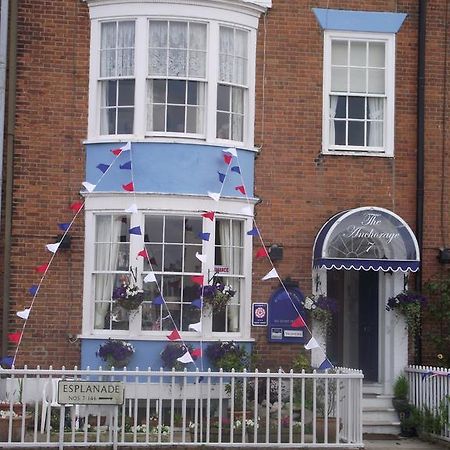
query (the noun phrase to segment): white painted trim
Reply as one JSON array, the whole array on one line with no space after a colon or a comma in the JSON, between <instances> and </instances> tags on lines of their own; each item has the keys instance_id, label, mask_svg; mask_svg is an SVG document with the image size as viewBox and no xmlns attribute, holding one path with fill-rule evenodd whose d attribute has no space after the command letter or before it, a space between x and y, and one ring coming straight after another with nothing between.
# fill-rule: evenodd
<instances>
[{"instance_id":1,"label":"white painted trim","mask_svg":"<svg viewBox=\"0 0 450 450\"><path fill-rule=\"evenodd\" d=\"M395 33L369 33L327 30L324 33L323 71L323 99L322 122L322 153L327 155L348 156L361 156L394 157L395 112ZM334 38L362 40L367 41L383 41L385 44L385 58L386 62L385 71L386 104L384 122L384 149L373 148L365 147L361 148L353 146L338 146L338 148L330 149L329 138L329 99L331 83L331 42Z\"/></svg>"}]
</instances>

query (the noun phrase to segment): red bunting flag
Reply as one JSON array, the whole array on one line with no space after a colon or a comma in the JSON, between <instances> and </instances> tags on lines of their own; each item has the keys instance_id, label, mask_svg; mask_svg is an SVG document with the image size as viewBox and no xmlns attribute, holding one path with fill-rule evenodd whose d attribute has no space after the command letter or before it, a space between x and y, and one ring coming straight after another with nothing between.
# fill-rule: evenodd
<instances>
[{"instance_id":1,"label":"red bunting flag","mask_svg":"<svg viewBox=\"0 0 450 450\"><path fill-rule=\"evenodd\" d=\"M238 186L237 187L236 185L235 190L239 191L243 194L245 195L246 194L245 187L242 185Z\"/></svg>"},{"instance_id":2,"label":"red bunting flag","mask_svg":"<svg viewBox=\"0 0 450 450\"><path fill-rule=\"evenodd\" d=\"M204 282L204 276L202 275L198 276L191 276L191 279L193 282L202 286Z\"/></svg>"},{"instance_id":3,"label":"red bunting flag","mask_svg":"<svg viewBox=\"0 0 450 450\"><path fill-rule=\"evenodd\" d=\"M181 340L181 337L177 329L174 329L171 333L171 334L167 336L168 339L172 341L177 340Z\"/></svg>"},{"instance_id":4,"label":"red bunting flag","mask_svg":"<svg viewBox=\"0 0 450 450\"><path fill-rule=\"evenodd\" d=\"M298 316L291 324L291 325L293 328L297 328L304 327L306 325L302 317L300 316Z\"/></svg>"},{"instance_id":5,"label":"red bunting flag","mask_svg":"<svg viewBox=\"0 0 450 450\"><path fill-rule=\"evenodd\" d=\"M146 249L141 250L138 254L138 256L145 257L143 258L148 258L148 254Z\"/></svg>"},{"instance_id":6,"label":"red bunting flag","mask_svg":"<svg viewBox=\"0 0 450 450\"><path fill-rule=\"evenodd\" d=\"M228 165L231 163L232 159L232 155L227 153L224 153L223 158L224 158L224 162Z\"/></svg>"},{"instance_id":7,"label":"red bunting flag","mask_svg":"<svg viewBox=\"0 0 450 450\"><path fill-rule=\"evenodd\" d=\"M75 213L79 212L83 207L83 202L78 201L71 204L70 209Z\"/></svg>"},{"instance_id":8,"label":"red bunting flag","mask_svg":"<svg viewBox=\"0 0 450 450\"><path fill-rule=\"evenodd\" d=\"M261 258L269 256L267 250L263 247L261 247L257 252L255 256L257 258Z\"/></svg>"},{"instance_id":9,"label":"red bunting flag","mask_svg":"<svg viewBox=\"0 0 450 450\"><path fill-rule=\"evenodd\" d=\"M134 191L134 186L133 182L131 182L125 185L122 185L122 186L125 191L132 192Z\"/></svg>"},{"instance_id":10,"label":"red bunting flag","mask_svg":"<svg viewBox=\"0 0 450 450\"><path fill-rule=\"evenodd\" d=\"M201 348L194 348L191 353L191 356L194 357L200 357L202 356L202 352Z\"/></svg>"},{"instance_id":11,"label":"red bunting flag","mask_svg":"<svg viewBox=\"0 0 450 450\"><path fill-rule=\"evenodd\" d=\"M211 211L209 211L204 213L203 212L202 217L204 217L210 219L212 221L214 220L215 212Z\"/></svg>"},{"instance_id":12,"label":"red bunting flag","mask_svg":"<svg viewBox=\"0 0 450 450\"><path fill-rule=\"evenodd\" d=\"M121 154L122 150L122 148L115 148L117 149L112 149L111 152L115 155L117 156Z\"/></svg>"},{"instance_id":13,"label":"red bunting flag","mask_svg":"<svg viewBox=\"0 0 450 450\"><path fill-rule=\"evenodd\" d=\"M13 343L17 344L20 342L22 334L21 332L17 332L15 333L9 333L8 336L9 341Z\"/></svg>"},{"instance_id":14,"label":"red bunting flag","mask_svg":"<svg viewBox=\"0 0 450 450\"><path fill-rule=\"evenodd\" d=\"M45 273L47 270L49 266L48 264L43 264L45 265L41 265L35 268L36 272L41 273Z\"/></svg>"}]
</instances>

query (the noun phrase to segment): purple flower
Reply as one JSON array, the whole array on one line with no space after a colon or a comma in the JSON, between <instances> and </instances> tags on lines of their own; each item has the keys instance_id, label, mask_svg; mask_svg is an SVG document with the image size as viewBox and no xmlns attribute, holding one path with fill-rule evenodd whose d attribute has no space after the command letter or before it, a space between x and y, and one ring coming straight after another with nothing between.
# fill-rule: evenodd
<instances>
[{"instance_id":1,"label":"purple flower","mask_svg":"<svg viewBox=\"0 0 450 450\"><path fill-rule=\"evenodd\" d=\"M135 352L134 347L129 343L124 341L118 340L108 339L108 341L101 345L96 355L109 364L119 366L128 361Z\"/></svg>"},{"instance_id":2,"label":"purple flower","mask_svg":"<svg viewBox=\"0 0 450 450\"><path fill-rule=\"evenodd\" d=\"M329 311L333 314L336 314L338 309L336 300L333 298L322 295L318 295L316 302L316 307L317 307L324 310Z\"/></svg>"},{"instance_id":3,"label":"purple flower","mask_svg":"<svg viewBox=\"0 0 450 450\"><path fill-rule=\"evenodd\" d=\"M419 293L411 291L403 291L395 296L388 299L386 306L386 310L389 311L394 310L395 308L410 304L417 303L422 306L425 306L427 302L427 298Z\"/></svg>"}]
</instances>

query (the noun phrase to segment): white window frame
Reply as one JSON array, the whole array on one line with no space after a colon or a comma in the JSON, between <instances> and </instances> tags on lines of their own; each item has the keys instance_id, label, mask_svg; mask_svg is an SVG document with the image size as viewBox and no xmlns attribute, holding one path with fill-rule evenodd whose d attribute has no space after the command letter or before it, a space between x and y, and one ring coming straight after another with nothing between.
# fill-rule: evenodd
<instances>
[{"instance_id":1,"label":"white window frame","mask_svg":"<svg viewBox=\"0 0 450 450\"><path fill-rule=\"evenodd\" d=\"M322 134L322 154L332 155L373 156L390 157L394 157L395 107L395 33L383 33L338 31L326 30L324 34L323 79L323 111ZM384 123L383 132L384 144L382 150L372 147L346 146L336 146L334 149L329 140L330 118L331 66L331 43L333 39L354 40L368 42L385 42L385 90L386 100L384 112ZM369 97L365 95L359 95L367 98Z\"/></svg>"},{"instance_id":2,"label":"white window frame","mask_svg":"<svg viewBox=\"0 0 450 450\"><path fill-rule=\"evenodd\" d=\"M87 0L90 7L91 25L88 137L87 142L111 142L119 140L161 141L191 142L218 145L231 145L250 149L254 149L255 87L256 39L259 16L266 8L250 3L234 3L226 4L220 2L200 0L194 5L190 0L179 0L172 3L140 3L124 0L120 3L115 3ZM147 112L146 114L148 67L148 20L160 20L194 22L202 22L207 24L207 49L204 136L182 133L146 133ZM100 91L99 86L101 21L135 20L135 110L133 135L100 135ZM244 108L245 112L243 142L216 138L216 109L217 101L219 30L220 25L248 31L247 91L244 97Z\"/></svg>"},{"instance_id":3,"label":"white window frame","mask_svg":"<svg viewBox=\"0 0 450 450\"><path fill-rule=\"evenodd\" d=\"M110 194L99 195L94 197L87 197L85 205L85 248L83 306L82 337L101 338L108 337L149 340L159 341L167 336L167 331L141 330L141 311L130 318L129 330L94 329L95 308L94 299L95 248L94 250L96 216L104 214L128 214L123 212L132 203L137 203L139 213L131 214L130 227L140 226L143 231L144 219L145 214L201 216L201 211L215 210L218 205L211 199L197 198L195 204L195 209L191 209L192 202L187 202L180 197L168 198L162 195L150 195L134 198L127 196L114 196ZM239 332L212 332L212 318L205 311L202 320L203 328L201 334L193 331L182 331L183 339L196 341L212 339L230 340L235 339L250 339L250 324L252 267L252 238L245 233L253 227L253 215L244 215L241 211L244 204L235 200L222 200L220 211L216 213L216 218L229 218L243 221L243 274L242 289L240 293ZM202 272L205 280L214 273L215 243L213 237L215 223L203 217L203 232L211 232L211 240L202 242L202 254L207 255L207 261L202 266ZM143 258L134 258L143 247L143 236L131 235L130 240L130 264L137 268L139 283L144 267Z\"/></svg>"}]
</instances>

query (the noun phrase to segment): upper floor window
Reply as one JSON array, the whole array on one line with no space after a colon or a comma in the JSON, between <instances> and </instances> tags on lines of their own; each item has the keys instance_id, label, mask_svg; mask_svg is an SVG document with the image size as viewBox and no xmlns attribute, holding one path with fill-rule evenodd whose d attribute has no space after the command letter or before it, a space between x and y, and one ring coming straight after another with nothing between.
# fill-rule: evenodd
<instances>
[{"instance_id":1,"label":"upper floor window","mask_svg":"<svg viewBox=\"0 0 450 450\"><path fill-rule=\"evenodd\" d=\"M323 150L327 153L342 153L380 155L391 156L393 152L394 118L394 70L393 35L382 35L376 36L358 33L325 32L324 70L324 101Z\"/></svg>"}]
</instances>

